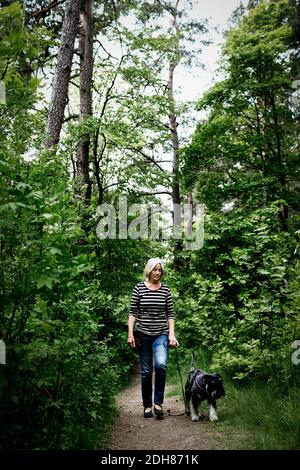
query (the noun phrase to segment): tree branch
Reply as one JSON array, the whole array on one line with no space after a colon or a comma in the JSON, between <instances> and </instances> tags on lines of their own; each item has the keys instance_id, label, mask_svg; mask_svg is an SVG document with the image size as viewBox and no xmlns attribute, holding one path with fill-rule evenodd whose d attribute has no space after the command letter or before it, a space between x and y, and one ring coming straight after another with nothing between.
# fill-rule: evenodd
<instances>
[{"instance_id":1,"label":"tree branch","mask_svg":"<svg viewBox=\"0 0 300 470\"><path fill-rule=\"evenodd\" d=\"M53 8L65 2L67 0L53 0L48 6L41 10L37 10L28 16L28 20L29 20L36 17L37 21L46 13Z\"/></svg>"},{"instance_id":2,"label":"tree branch","mask_svg":"<svg viewBox=\"0 0 300 470\"><path fill-rule=\"evenodd\" d=\"M151 157L145 153L145 152L138 148L132 147L127 147L127 149L138 152L140 154L145 158L150 161L160 170L164 172L166 171Z\"/></svg>"},{"instance_id":3,"label":"tree branch","mask_svg":"<svg viewBox=\"0 0 300 470\"><path fill-rule=\"evenodd\" d=\"M123 55L120 60L118 67L114 76L111 84L106 93L106 94L104 102L100 115L100 121L104 115L105 109L109 100L109 95L115 84L116 79L119 72L119 68L121 65L125 57L124 55Z\"/></svg>"},{"instance_id":4,"label":"tree branch","mask_svg":"<svg viewBox=\"0 0 300 470\"><path fill-rule=\"evenodd\" d=\"M108 52L99 39L97 39L93 41L95 42L93 43L98 43L99 45L104 51L108 56L109 57L113 59L118 60L118 58L114 56L109 52ZM95 55L97 54L98 50L97 50Z\"/></svg>"},{"instance_id":5,"label":"tree branch","mask_svg":"<svg viewBox=\"0 0 300 470\"><path fill-rule=\"evenodd\" d=\"M129 190L129 193L132 193L136 195L137 196L144 196L146 195L153 196L157 194L166 194L170 196L172 196L172 193L169 191L160 191L151 193L147 192L142 192L144 193L133 191L135 190Z\"/></svg>"},{"instance_id":6,"label":"tree branch","mask_svg":"<svg viewBox=\"0 0 300 470\"><path fill-rule=\"evenodd\" d=\"M79 115L77 114L72 114L70 115L63 120L63 123L65 123L73 119L78 119L79 117Z\"/></svg>"}]
</instances>

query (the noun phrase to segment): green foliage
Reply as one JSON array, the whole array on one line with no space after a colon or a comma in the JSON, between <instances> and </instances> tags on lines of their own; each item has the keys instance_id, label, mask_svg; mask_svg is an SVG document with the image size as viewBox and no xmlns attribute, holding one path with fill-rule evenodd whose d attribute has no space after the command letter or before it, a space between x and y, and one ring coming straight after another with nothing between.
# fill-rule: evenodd
<instances>
[{"instance_id":1,"label":"green foliage","mask_svg":"<svg viewBox=\"0 0 300 470\"><path fill-rule=\"evenodd\" d=\"M182 175L186 189L195 191L198 199L208 207L205 222L205 244L202 250L191 255L188 268L194 286L188 288L190 293L180 301L180 330L190 332L183 340L187 346L202 346L210 353L213 367L225 370L235 380L244 380L250 377L261 377L281 383L296 381L297 374L291 363L291 344L298 331L299 313L299 301L295 292L298 276L297 229L299 225L298 209L299 201L297 156L298 124L289 101L293 77L293 56L291 52L292 33L289 23L292 7L287 0L273 2L258 1L239 21L236 27L229 31L223 50L223 68L225 79L211 88L198 103L198 109L209 109L208 120L199 123L191 143L182 153ZM191 324L184 314L184 310L191 311Z\"/></svg>"},{"instance_id":2,"label":"green foliage","mask_svg":"<svg viewBox=\"0 0 300 470\"><path fill-rule=\"evenodd\" d=\"M35 74L40 63L40 52L49 45L51 35L46 29L40 28L30 30L24 26L23 16L20 4L16 2L0 10L0 76L5 85L6 96L5 105L0 105L0 146L2 155L10 150L17 153L25 153L29 137L34 140L35 134L32 130L39 128L40 114L30 112L39 98L36 93L39 82Z\"/></svg>"},{"instance_id":3,"label":"green foliage","mask_svg":"<svg viewBox=\"0 0 300 470\"><path fill-rule=\"evenodd\" d=\"M199 123L191 144L183 152L182 170L184 183L187 189L195 188L200 200L205 202L212 210L219 210L226 201L233 201L236 206L244 207L245 211L281 200L277 203L282 205L282 227L287 230L287 206L290 211L289 223L294 227L298 228L298 220L295 213L298 209L299 192L296 182L299 176L297 143L299 127L290 103L291 87L293 79L293 55L290 47L292 31L288 24L291 7L287 0L275 2L261 2L242 18L238 26L228 32L226 44L223 49L223 70L226 75L225 79L211 88L198 103L198 109L208 109L210 113L207 121ZM192 177L196 172L197 178Z\"/></svg>"},{"instance_id":4,"label":"green foliage","mask_svg":"<svg viewBox=\"0 0 300 470\"><path fill-rule=\"evenodd\" d=\"M293 241L290 235L280 231L274 216L278 210L275 206L254 211L245 218L243 210L237 210L231 215L222 215L213 214L206 217L204 247L190 257L186 282L180 280L180 290L185 294L177 299L179 336L184 347L193 348L200 346L208 351L212 361L212 367L225 370L235 379L243 379L250 376L274 378L275 371L282 370L276 380L290 381L292 377L291 348L296 321L299 316L299 308L294 301L295 293L286 288L294 279L297 260L291 246Z\"/></svg>"},{"instance_id":5,"label":"green foliage","mask_svg":"<svg viewBox=\"0 0 300 470\"><path fill-rule=\"evenodd\" d=\"M122 289L116 298L113 283L109 281L110 268L109 255L116 259L121 256L120 249L111 254L96 238L94 220L89 244L80 244L85 235L81 227L81 209L69 179L68 153L54 154L39 149L44 125L41 113L32 109L39 98L37 91L38 81L33 77L38 53L34 47L44 47L43 34L37 29L27 30L23 23L20 7L16 4L2 11L1 33L6 39L1 44L1 72L6 84L6 105L0 105L0 123L4 131L1 135L1 174L0 178L1 196L0 210L1 246L0 285L1 292L0 305L1 339L6 343L7 365L1 365L0 374L1 407L0 412L1 421L0 446L7 449L99 448L103 446L109 424L114 414L114 396L125 381L133 362L132 355L126 344L127 299ZM124 279L124 263L118 262L113 274L116 285ZM133 259L140 264L146 255L132 246ZM131 288L138 274L134 273L126 279L125 288ZM129 255L127 269L132 272L132 260ZM10 43L9 58L8 50L4 48L5 42ZM22 156L30 149L30 158ZM24 62L30 67L25 71Z\"/></svg>"},{"instance_id":6,"label":"green foliage","mask_svg":"<svg viewBox=\"0 0 300 470\"><path fill-rule=\"evenodd\" d=\"M93 316L90 307L90 302L85 292L87 277L94 268L95 256L78 251L77 241L81 231L74 208L70 207L71 197L66 191L65 167L58 159L46 162L42 160L29 164L21 161L13 168L3 164L2 179L8 182L1 207L1 338L6 342L8 363L2 367L0 381L2 401L1 420L11 424L1 432L1 448L67 448L94 447L99 437L98 426L104 428L105 414L112 410L112 390L117 389L116 383L118 374L114 366L105 367L111 361L107 334L97 339L104 325L99 318ZM48 177L55 174L50 186Z\"/></svg>"},{"instance_id":7,"label":"green foliage","mask_svg":"<svg viewBox=\"0 0 300 470\"><path fill-rule=\"evenodd\" d=\"M1 417L12 424L1 439L3 448L33 448L47 449L93 448L100 445L98 428L105 430L107 418L113 408L113 391L117 390L116 384L118 376L116 369L110 364L109 352L107 344L92 339L99 328L96 322L91 321L83 302L77 300L77 309L65 303L57 307L74 316L66 322L59 320L39 320L38 304L22 335L22 344L17 345L13 342L8 350L9 358L14 351L14 359L10 365L17 369L19 373L7 377L7 383L1 388L6 398L4 404L5 410ZM8 396L5 385L9 386L12 396ZM41 302L43 308L47 305Z\"/></svg>"}]
</instances>

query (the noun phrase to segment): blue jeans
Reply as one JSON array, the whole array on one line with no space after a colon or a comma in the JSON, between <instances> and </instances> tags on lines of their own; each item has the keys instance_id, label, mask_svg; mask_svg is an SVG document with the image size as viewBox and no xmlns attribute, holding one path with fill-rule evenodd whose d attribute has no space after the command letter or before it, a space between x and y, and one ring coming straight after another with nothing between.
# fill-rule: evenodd
<instances>
[{"instance_id":1,"label":"blue jeans","mask_svg":"<svg viewBox=\"0 0 300 470\"><path fill-rule=\"evenodd\" d=\"M141 333L137 333L136 341L136 345L139 356L141 376L141 385L143 404L144 408L148 408L152 407L152 385L153 363L154 362L155 377L154 384L154 403L161 405L164 399L164 392L166 380L166 376L168 355L168 335L164 334L156 336L152 336Z\"/></svg>"}]
</instances>

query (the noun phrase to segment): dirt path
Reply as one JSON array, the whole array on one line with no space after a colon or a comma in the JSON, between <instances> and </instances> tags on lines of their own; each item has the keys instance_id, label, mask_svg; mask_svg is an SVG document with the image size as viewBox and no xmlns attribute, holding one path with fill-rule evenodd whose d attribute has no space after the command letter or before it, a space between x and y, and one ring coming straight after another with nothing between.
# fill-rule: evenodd
<instances>
[{"instance_id":1,"label":"dirt path","mask_svg":"<svg viewBox=\"0 0 300 470\"><path fill-rule=\"evenodd\" d=\"M138 373L134 376L132 384L123 391L119 396L117 401L119 409L119 414L114 427L112 435L106 449L115 450L198 450L227 449L232 448L232 440L230 436L226 436L217 429L218 423L208 421L207 411L204 410L204 419L199 422L192 422L190 418L184 415L176 416L175 415L183 412L183 405L178 396L170 396L174 387L167 385L166 389L164 405L165 416L161 421L156 418L143 419L143 410L140 389L140 379Z\"/></svg>"}]
</instances>

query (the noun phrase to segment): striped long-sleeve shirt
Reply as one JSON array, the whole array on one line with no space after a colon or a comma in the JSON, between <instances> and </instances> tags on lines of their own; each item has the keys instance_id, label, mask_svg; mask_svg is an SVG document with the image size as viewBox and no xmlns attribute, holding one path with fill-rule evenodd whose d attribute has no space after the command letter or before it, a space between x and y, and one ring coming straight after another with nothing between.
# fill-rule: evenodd
<instances>
[{"instance_id":1,"label":"striped long-sleeve shirt","mask_svg":"<svg viewBox=\"0 0 300 470\"><path fill-rule=\"evenodd\" d=\"M156 290L152 290L147 287L144 282L138 282L135 286L132 293L131 303L129 315L136 317L135 330L150 335L168 334L169 329L168 320L174 318L173 302L170 290L166 284L161 284L160 288Z\"/></svg>"}]
</instances>

